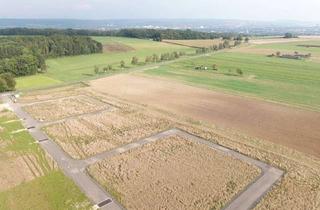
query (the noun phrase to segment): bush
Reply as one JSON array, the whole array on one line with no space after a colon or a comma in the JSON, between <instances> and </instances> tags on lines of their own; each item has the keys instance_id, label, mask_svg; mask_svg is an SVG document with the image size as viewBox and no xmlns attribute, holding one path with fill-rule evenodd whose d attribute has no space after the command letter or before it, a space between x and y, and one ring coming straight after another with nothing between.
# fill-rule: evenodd
<instances>
[{"instance_id":1,"label":"bush","mask_svg":"<svg viewBox=\"0 0 320 210\"><path fill-rule=\"evenodd\" d=\"M238 75L242 76L243 74L243 72L239 67L236 71Z\"/></svg>"},{"instance_id":2,"label":"bush","mask_svg":"<svg viewBox=\"0 0 320 210\"><path fill-rule=\"evenodd\" d=\"M99 74L99 67L97 66L95 66L94 69L95 74Z\"/></svg>"},{"instance_id":3,"label":"bush","mask_svg":"<svg viewBox=\"0 0 320 210\"><path fill-rule=\"evenodd\" d=\"M4 92L8 90L8 87L6 81L2 78L0 76L0 92Z\"/></svg>"},{"instance_id":4,"label":"bush","mask_svg":"<svg viewBox=\"0 0 320 210\"><path fill-rule=\"evenodd\" d=\"M135 55L132 59L131 64L133 65L137 65L139 61L137 57Z\"/></svg>"},{"instance_id":5,"label":"bush","mask_svg":"<svg viewBox=\"0 0 320 210\"><path fill-rule=\"evenodd\" d=\"M125 62L122 60L120 63L120 67L123 68L125 68Z\"/></svg>"},{"instance_id":6,"label":"bush","mask_svg":"<svg viewBox=\"0 0 320 210\"><path fill-rule=\"evenodd\" d=\"M16 82L13 75L10 73L3 73L5 74L1 74L1 78L5 80L3 81L5 81L7 86L7 90L15 90Z\"/></svg>"}]
</instances>

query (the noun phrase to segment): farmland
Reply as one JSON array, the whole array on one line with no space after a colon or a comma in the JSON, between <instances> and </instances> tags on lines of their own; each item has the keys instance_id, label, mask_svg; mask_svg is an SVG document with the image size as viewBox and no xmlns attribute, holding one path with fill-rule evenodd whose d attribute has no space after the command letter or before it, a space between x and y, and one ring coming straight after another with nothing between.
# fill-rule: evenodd
<instances>
[{"instance_id":1,"label":"farmland","mask_svg":"<svg viewBox=\"0 0 320 210\"><path fill-rule=\"evenodd\" d=\"M163 43L146 40L124 38L104 37L92 37L96 40L105 45L105 52L101 54L82 55L78 56L66 57L50 59L46 61L48 68L46 73L40 75L46 78L39 77L39 75L19 78L17 86L18 89L27 89L38 88L46 86L54 85L58 83L68 83L83 80L114 73L114 71L118 71L125 70L132 67L137 67L137 65L132 65L131 62L132 57L135 56L139 59L139 62L144 62L146 56L151 56L154 54L169 53L167 52L182 51L188 53L194 53L194 49L186 47ZM102 75L95 75L94 68L96 65L101 70L109 65L112 65L113 71L111 71ZM123 59L125 63L125 69L120 68L120 63ZM31 81L36 81L36 83L30 82ZM50 80L48 84L46 82Z\"/></svg>"},{"instance_id":2,"label":"farmland","mask_svg":"<svg viewBox=\"0 0 320 210\"><path fill-rule=\"evenodd\" d=\"M145 75L158 76L177 80L189 84L204 87L210 89L223 91L243 95L255 97L278 102L300 106L316 110L320 110L320 91L320 80L319 63L309 60L298 60L282 59L274 57L267 57L268 53L284 50L289 51L301 50L302 47L294 47L298 44L289 43L280 43L282 44L260 45L248 48L239 48L226 52L220 52L212 56L195 59L186 60L158 68L145 71ZM208 66L208 70L195 70L195 66ZM241 69L243 75L237 75L236 69ZM309 52L310 48L303 48L305 52ZM320 51L316 48L311 52L315 53ZM218 67L215 71L212 69L214 64ZM255 52L260 49L260 53ZM315 58L318 55L314 54Z\"/></svg>"},{"instance_id":3,"label":"farmland","mask_svg":"<svg viewBox=\"0 0 320 210\"><path fill-rule=\"evenodd\" d=\"M2 111L0 114L0 124L1 128L0 135L0 164L2 169L6 169L0 171L1 184L0 185L0 209L5 210L10 209L14 210L25 209L87 209L90 207L90 203L70 179L66 178L61 171L57 169L56 165L52 159L47 156L44 151L40 149L38 145L34 143L33 138L24 130L19 120L9 111Z\"/></svg>"}]
</instances>

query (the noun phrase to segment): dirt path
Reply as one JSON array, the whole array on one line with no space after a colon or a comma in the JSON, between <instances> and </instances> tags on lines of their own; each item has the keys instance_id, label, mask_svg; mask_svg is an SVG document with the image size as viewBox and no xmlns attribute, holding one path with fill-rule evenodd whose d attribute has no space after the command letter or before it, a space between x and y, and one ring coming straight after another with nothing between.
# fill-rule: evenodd
<instances>
[{"instance_id":1,"label":"dirt path","mask_svg":"<svg viewBox=\"0 0 320 210\"><path fill-rule=\"evenodd\" d=\"M106 93L142 104L146 104L199 120L210 122L222 128L230 128L241 132L250 136L256 137L270 141L310 154L320 157L320 113L304 110L283 105L259 100L241 97L189 86L169 81L128 75L118 75L100 79L91 82L92 88L97 91Z\"/></svg>"}]
</instances>

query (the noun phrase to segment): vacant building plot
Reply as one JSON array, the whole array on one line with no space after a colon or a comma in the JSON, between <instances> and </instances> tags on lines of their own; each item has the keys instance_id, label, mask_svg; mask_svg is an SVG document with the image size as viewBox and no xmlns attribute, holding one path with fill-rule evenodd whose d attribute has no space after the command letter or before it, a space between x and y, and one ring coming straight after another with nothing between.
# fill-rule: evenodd
<instances>
[{"instance_id":1,"label":"vacant building plot","mask_svg":"<svg viewBox=\"0 0 320 210\"><path fill-rule=\"evenodd\" d=\"M81 84L76 84L74 85L49 89L40 90L28 92L23 93L18 99L19 103L30 103L44 101L72 96L79 95L80 93L80 89L78 89L84 86Z\"/></svg>"},{"instance_id":2,"label":"vacant building plot","mask_svg":"<svg viewBox=\"0 0 320 210\"><path fill-rule=\"evenodd\" d=\"M40 121L52 121L76 115L104 110L112 107L109 105L90 97L83 95L74 96L55 100L48 100L50 101L31 103L23 108L36 119Z\"/></svg>"},{"instance_id":3,"label":"vacant building plot","mask_svg":"<svg viewBox=\"0 0 320 210\"><path fill-rule=\"evenodd\" d=\"M250 165L217 152L204 145L191 142L181 137L175 136L158 141L105 160L90 167L90 174L96 178L127 209L150 209L151 205L153 209L221 209L236 194L251 182L259 175L259 170Z\"/></svg>"},{"instance_id":4,"label":"vacant building plot","mask_svg":"<svg viewBox=\"0 0 320 210\"><path fill-rule=\"evenodd\" d=\"M55 162L35 143L33 139L27 131L23 130L21 123L11 112L3 111L0 114L0 201L0 210L12 210L31 209L35 210L52 209L90 209L90 203L75 185L72 181L65 177L62 172L57 170Z\"/></svg>"},{"instance_id":5,"label":"vacant building plot","mask_svg":"<svg viewBox=\"0 0 320 210\"><path fill-rule=\"evenodd\" d=\"M53 138L64 150L74 158L79 159L94 155L132 142L166 129L170 127L170 122L167 120L148 113L129 108L122 107L112 112L108 111L100 113L81 117L77 119L72 119L46 127L45 130L49 136Z\"/></svg>"}]
</instances>

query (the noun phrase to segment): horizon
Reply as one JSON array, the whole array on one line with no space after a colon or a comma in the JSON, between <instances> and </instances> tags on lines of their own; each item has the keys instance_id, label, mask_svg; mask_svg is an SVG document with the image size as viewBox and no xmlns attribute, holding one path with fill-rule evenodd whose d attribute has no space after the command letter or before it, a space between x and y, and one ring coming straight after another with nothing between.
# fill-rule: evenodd
<instances>
[{"instance_id":1,"label":"horizon","mask_svg":"<svg viewBox=\"0 0 320 210\"><path fill-rule=\"evenodd\" d=\"M117 1L87 0L71 0L67 2L60 0L54 2L48 1L32 0L34 1L19 0L5 1L1 0L2 6L0 10L0 19L69 19L92 20L129 19L199 19L237 20L258 21L285 21L320 22L320 14L317 12L320 7L320 2L316 0L307 0L303 2L284 0L280 2L273 0L263 0L258 2L253 0L247 0L241 1L229 0L228 2L220 0L188 0L184 1L180 0L171 1L165 0L156 3L146 0L138 0L134 1L124 0Z\"/></svg>"}]
</instances>

